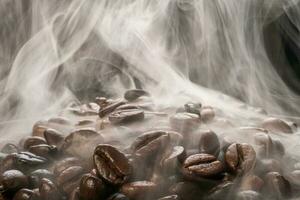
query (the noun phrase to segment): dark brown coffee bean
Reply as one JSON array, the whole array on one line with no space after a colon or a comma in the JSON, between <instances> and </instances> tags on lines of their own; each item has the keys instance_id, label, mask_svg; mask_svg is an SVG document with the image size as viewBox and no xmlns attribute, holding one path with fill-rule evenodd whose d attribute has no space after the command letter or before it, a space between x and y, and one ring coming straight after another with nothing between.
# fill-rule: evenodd
<instances>
[{"instance_id":1,"label":"dark brown coffee bean","mask_svg":"<svg viewBox=\"0 0 300 200\"><path fill-rule=\"evenodd\" d=\"M249 191L242 191L237 194L236 199L237 200L263 200L262 196L260 195L261 194L255 191L247 190Z\"/></svg>"},{"instance_id":2,"label":"dark brown coffee bean","mask_svg":"<svg viewBox=\"0 0 300 200\"><path fill-rule=\"evenodd\" d=\"M133 90L129 90L125 92L124 97L125 99L129 101L133 101L137 99L142 96L149 96L149 93L147 91L140 89L131 89Z\"/></svg>"},{"instance_id":3,"label":"dark brown coffee bean","mask_svg":"<svg viewBox=\"0 0 300 200\"><path fill-rule=\"evenodd\" d=\"M159 200L180 200L181 198L177 195L168 195L170 196L166 196L158 199Z\"/></svg>"},{"instance_id":4,"label":"dark brown coffee bean","mask_svg":"<svg viewBox=\"0 0 300 200\"><path fill-rule=\"evenodd\" d=\"M39 186L42 179L44 178L48 179L52 181L54 180L54 174L48 170L44 169L40 169L36 170L32 172L31 172L29 177L30 179L30 183L33 187L37 187Z\"/></svg>"},{"instance_id":5,"label":"dark brown coffee bean","mask_svg":"<svg viewBox=\"0 0 300 200\"><path fill-rule=\"evenodd\" d=\"M15 170L7 170L9 171L5 171L0 177L1 184L2 188L4 191L13 192L17 191L17 190L28 186L28 177L24 175L21 171Z\"/></svg>"},{"instance_id":6,"label":"dark brown coffee bean","mask_svg":"<svg viewBox=\"0 0 300 200\"><path fill-rule=\"evenodd\" d=\"M63 184L72 180L77 177L79 177L84 173L84 169L80 166L72 166L68 168L61 172L57 178L56 179L56 183L59 185L63 185Z\"/></svg>"},{"instance_id":7,"label":"dark brown coffee bean","mask_svg":"<svg viewBox=\"0 0 300 200\"><path fill-rule=\"evenodd\" d=\"M111 113L118 107L124 104L125 104L125 102L120 100L103 107L100 107L99 113L99 117L102 118L106 116L107 114Z\"/></svg>"},{"instance_id":8,"label":"dark brown coffee bean","mask_svg":"<svg viewBox=\"0 0 300 200\"><path fill-rule=\"evenodd\" d=\"M46 140L48 145L52 145L56 146L59 150L62 146L64 141L64 137L62 133L54 129L47 129L46 131L45 129L44 136Z\"/></svg>"},{"instance_id":9,"label":"dark brown coffee bean","mask_svg":"<svg viewBox=\"0 0 300 200\"><path fill-rule=\"evenodd\" d=\"M48 158L54 156L57 152L57 148L55 146L51 146L46 144L39 144L41 145L37 145L31 146L28 150L28 151L36 155L46 157L44 158Z\"/></svg>"},{"instance_id":10,"label":"dark brown coffee bean","mask_svg":"<svg viewBox=\"0 0 300 200\"><path fill-rule=\"evenodd\" d=\"M59 176L63 171L70 167L75 166L81 166L82 162L80 159L73 157L68 157L70 158L66 158L60 161L55 164L53 172L55 176Z\"/></svg>"},{"instance_id":11,"label":"dark brown coffee bean","mask_svg":"<svg viewBox=\"0 0 300 200\"><path fill-rule=\"evenodd\" d=\"M204 123L208 123L212 121L213 121L213 120L215 117L215 112L213 108L211 107L205 106L207 107L203 107L200 114L201 114L201 119Z\"/></svg>"},{"instance_id":12,"label":"dark brown coffee bean","mask_svg":"<svg viewBox=\"0 0 300 200\"><path fill-rule=\"evenodd\" d=\"M82 199L87 200L103 200L106 195L106 189L105 185L102 180L90 174L86 174L81 178L80 185L79 194Z\"/></svg>"},{"instance_id":13,"label":"dark brown coffee bean","mask_svg":"<svg viewBox=\"0 0 300 200\"><path fill-rule=\"evenodd\" d=\"M17 153L19 152L19 148L15 145L10 143L6 144L1 150L1 152L6 154Z\"/></svg>"},{"instance_id":14,"label":"dark brown coffee bean","mask_svg":"<svg viewBox=\"0 0 300 200\"><path fill-rule=\"evenodd\" d=\"M114 124L125 123L133 122L143 120L144 118L144 111L139 109L127 109L125 110L117 110L110 114L109 115L108 117L110 122Z\"/></svg>"},{"instance_id":15,"label":"dark brown coffee bean","mask_svg":"<svg viewBox=\"0 0 300 200\"><path fill-rule=\"evenodd\" d=\"M279 173L277 172L269 172L265 177L264 179L265 183L265 187L266 191L265 191L268 196L271 196L275 199L279 199L288 198L292 195L290 183Z\"/></svg>"},{"instance_id":16,"label":"dark brown coffee bean","mask_svg":"<svg viewBox=\"0 0 300 200\"><path fill-rule=\"evenodd\" d=\"M228 147L226 152L225 155L225 160L228 168L233 172L237 172L246 173L250 171L255 167L256 159L256 155L255 151L251 145L244 143L240 144L234 143Z\"/></svg>"},{"instance_id":17,"label":"dark brown coffee bean","mask_svg":"<svg viewBox=\"0 0 300 200\"><path fill-rule=\"evenodd\" d=\"M144 133L140 136L132 143L131 148L131 149L133 156L144 160L148 160L153 156L157 155L160 151L160 153L165 150L168 146L170 142L170 137L168 133L163 131L152 131Z\"/></svg>"},{"instance_id":18,"label":"dark brown coffee bean","mask_svg":"<svg viewBox=\"0 0 300 200\"><path fill-rule=\"evenodd\" d=\"M29 137L25 140L24 145L24 149L26 150L30 149L28 148L35 145L43 144L47 144L46 140L44 138L35 136L31 136L33 137Z\"/></svg>"},{"instance_id":19,"label":"dark brown coffee bean","mask_svg":"<svg viewBox=\"0 0 300 200\"><path fill-rule=\"evenodd\" d=\"M218 155L220 151L220 143L217 135L212 131L207 131L203 133L202 133L200 137L199 146L199 150L201 153L205 153L214 155L214 156L218 157Z\"/></svg>"},{"instance_id":20,"label":"dark brown coffee bean","mask_svg":"<svg viewBox=\"0 0 300 200\"><path fill-rule=\"evenodd\" d=\"M280 119L274 118L268 118L263 121L262 126L263 128L275 133L293 133L296 126L293 123L289 124L287 122Z\"/></svg>"},{"instance_id":21,"label":"dark brown coffee bean","mask_svg":"<svg viewBox=\"0 0 300 200\"><path fill-rule=\"evenodd\" d=\"M62 196L56 186L53 182L45 178L44 177L41 181L41 185L39 186L39 190L41 199L46 200L60 200Z\"/></svg>"},{"instance_id":22,"label":"dark brown coffee bean","mask_svg":"<svg viewBox=\"0 0 300 200\"><path fill-rule=\"evenodd\" d=\"M213 177L218 175L223 172L224 168L222 163L220 161L216 160L216 157L212 155L206 154L196 154L191 156L190 156L184 161L182 169L182 172L185 177L192 180L199 180L199 177Z\"/></svg>"},{"instance_id":23,"label":"dark brown coffee bean","mask_svg":"<svg viewBox=\"0 0 300 200\"><path fill-rule=\"evenodd\" d=\"M137 182L133 182L125 184L121 187L120 191L132 200L141 199L139 198L148 199L146 198L154 194L156 189L157 189L157 185L155 183L147 181L135 181Z\"/></svg>"},{"instance_id":24,"label":"dark brown coffee bean","mask_svg":"<svg viewBox=\"0 0 300 200\"><path fill-rule=\"evenodd\" d=\"M94 153L93 159L94 161L94 165L97 171L98 175L99 175L106 181L110 183L115 185L119 185L125 183L129 178L132 172L132 168L128 160L125 155L114 147L109 145L98 145L95 150Z\"/></svg>"},{"instance_id":25,"label":"dark brown coffee bean","mask_svg":"<svg viewBox=\"0 0 300 200\"><path fill-rule=\"evenodd\" d=\"M199 115L200 116L201 105L202 107L201 103L186 103L184 106L184 108L185 112L186 112Z\"/></svg>"},{"instance_id":26,"label":"dark brown coffee bean","mask_svg":"<svg viewBox=\"0 0 300 200\"><path fill-rule=\"evenodd\" d=\"M185 133L185 134L195 130L200 126L201 122L201 121L198 115L196 114L189 113L185 112L181 113L177 113L174 115L170 117L170 124L173 129L181 133Z\"/></svg>"},{"instance_id":27,"label":"dark brown coffee bean","mask_svg":"<svg viewBox=\"0 0 300 200\"><path fill-rule=\"evenodd\" d=\"M119 193L116 193L112 195L106 200L131 200L123 194Z\"/></svg>"}]
</instances>

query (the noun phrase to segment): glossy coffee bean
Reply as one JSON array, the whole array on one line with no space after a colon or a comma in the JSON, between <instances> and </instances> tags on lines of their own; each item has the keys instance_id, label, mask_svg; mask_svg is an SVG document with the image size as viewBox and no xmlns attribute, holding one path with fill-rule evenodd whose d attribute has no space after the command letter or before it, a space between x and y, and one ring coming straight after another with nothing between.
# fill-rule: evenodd
<instances>
[{"instance_id":1,"label":"glossy coffee bean","mask_svg":"<svg viewBox=\"0 0 300 200\"><path fill-rule=\"evenodd\" d=\"M124 104L125 104L125 102L121 100L119 100L115 102L108 105L104 107L100 107L99 113L98 113L100 118L102 118L106 116L106 115L111 113L118 107Z\"/></svg>"},{"instance_id":2,"label":"glossy coffee bean","mask_svg":"<svg viewBox=\"0 0 300 200\"><path fill-rule=\"evenodd\" d=\"M109 145L98 145L95 150L94 153L93 159L94 161L94 165L97 171L98 175L100 175L103 179L109 183L116 185L119 185L125 183L129 178L132 172L132 168L130 164L129 165L129 161L125 155L114 147Z\"/></svg>"},{"instance_id":3,"label":"glossy coffee bean","mask_svg":"<svg viewBox=\"0 0 300 200\"><path fill-rule=\"evenodd\" d=\"M273 197L275 199L280 199L287 198L291 197L292 194L291 187L290 183L279 173L277 172L268 172L264 178L265 184L265 191L266 195Z\"/></svg>"},{"instance_id":4,"label":"glossy coffee bean","mask_svg":"<svg viewBox=\"0 0 300 200\"><path fill-rule=\"evenodd\" d=\"M246 173L250 171L255 167L256 159L256 153L252 146L248 144L244 143L240 144L234 143L228 147L226 152L225 155L225 160L228 168L233 172L239 172Z\"/></svg>"},{"instance_id":5,"label":"glossy coffee bean","mask_svg":"<svg viewBox=\"0 0 300 200\"><path fill-rule=\"evenodd\" d=\"M185 134L195 130L200 126L201 122L201 120L197 114L187 113L188 112L184 112L182 113L177 113L174 115L170 117L170 124L173 129L177 131Z\"/></svg>"},{"instance_id":6,"label":"glossy coffee bean","mask_svg":"<svg viewBox=\"0 0 300 200\"><path fill-rule=\"evenodd\" d=\"M151 131L143 134L136 138L136 139L133 143L132 142L131 149L133 156L144 160L148 160L152 157L162 152L167 148L170 143L170 137L168 133L163 131Z\"/></svg>"},{"instance_id":7,"label":"glossy coffee bean","mask_svg":"<svg viewBox=\"0 0 300 200\"><path fill-rule=\"evenodd\" d=\"M36 136L31 136L33 137L27 137L29 138L25 139L24 144L24 149L27 150L32 146L42 144L47 144L46 140L44 138Z\"/></svg>"},{"instance_id":8,"label":"glossy coffee bean","mask_svg":"<svg viewBox=\"0 0 300 200\"><path fill-rule=\"evenodd\" d=\"M117 110L111 113L108 117L110 122L114 124L127 123L132 122L139 121L144 119L144 111L139 109L127 109L123 110Z\"/></svg>"},{"instance_id":9,"label":"glossy coffee bean","mask_svg":"<svg viewBox=\"0 0 300 200\"><path fill-rule=\"evenodd\" d=\"M216 159L216 157L212 155L208 154L197 154L190 156L184 161L182 169L182 172L185 177L192 180L198 180L204 177L213 177L218 175L223 172L224 168L222 163Z\"/></svg>"},{"instance_id":10,"label":"glossy coffee bean","mask_svg":"<svg viewBox=\"0 0 300 200\"><path fill-rule=\"evenodd\" d=\"M203 153L211 154L217 157L220 151L220 143L217 135L212 131L205 131L205 132L201 134L199 144L199 150L202 154Z\"/></svg>"},{"instance_id":11,"label":"glossy coffee bean","mask_svg":"<svg viewBox=\"0 0 300 200\"><path fill-rule=\"evenodd\" d=\"M130 200L128 197L123 194L119 193L116 193L112 195L108 198L106 199L109 200Z\"/></svg>"},{"instance_id":12,"label":"glossy coffee bean","mask_svg":"<svg viewBox=\"0 0 300 200\"><path fill-rule=\"evenodd\" d=\"M160 163L166 174L167 173L174 173L179 165L184 161L186 157L186 153L184 147L180 146L174 146L171 151L161 160L161 163Z\"/></svg>"},{"instance_id":13,"label":"glossy coffee bean","mask_svg":"<svg viewBox=\"0 0 300 200\"><path fill-rule=\"evenodd\" d=\"M106 189L105 185L102 180L97 177L90 174L86 174L81 178L80 185L79 194L80 198L81 198L85 200L102 200L107 195L106 193Z\"/></svg>"},{"instance_id":14,"label":"glossy coffee bean","mask_svg":"<svg viewBox=\"0 0 300 200\"><path fill-rule=\"evenodd\" d=\"M129 90L125 92L124 97L125 99L129 101L133 101L137 99L142 96L149 96L149 93L147 91L140 89L131 89L133 90Z\"/></svg>"},{"instance_id":15,"label":"glossy coffee bean","mask_svg":"<svg viewBox=\"0 0 300 200\"><path fill-rule=\"evenodd\" d=\"M28 186L28 177L21 172L22 171L14 170L7 170L9 171L5 171L0 177L1 184L4 191L13 192L17 191L17 190Z\"/></svg>"},{"instance_id":16,"label":"glossy coffee bean","mask_svg":"<svg viewBox=\"0 0 300 200\"><path fill-rule=\"evenodd\" d=\"M61 195L58 189L55 184L51 181L45 178L43 178L39 187L39 190L41 199L46 200L60 200L62 196Z\"/></svg>"},{"instance_id":17,"label":"glossy coffee bean","mask_svg":"<svg viewBox=\"0 0 300 200\"><path fill-rule=\"evenodd\" d=\"M135 181L137 182L133 182L125 184L121 187L120 191L130 199L134 200L142 198L145 199L147 199L147 197L152 196L155 192L157 186L155 183L147 181Z\"/></svg>"},{"instance_id":18,"label":"glossy coffee bean","mask_svg":"<svg viewBox=\"0 0 300 200\"><path fill-rule=\"evenodd\" d=\"M293 133L296 126L297 125L292 124L288 124L287 122L280 119L274 118L267 118L269 119L265 119L262 123L262 127L265 129L269 130L270 132L281 133Z\"/></svg>"}]
</instances>

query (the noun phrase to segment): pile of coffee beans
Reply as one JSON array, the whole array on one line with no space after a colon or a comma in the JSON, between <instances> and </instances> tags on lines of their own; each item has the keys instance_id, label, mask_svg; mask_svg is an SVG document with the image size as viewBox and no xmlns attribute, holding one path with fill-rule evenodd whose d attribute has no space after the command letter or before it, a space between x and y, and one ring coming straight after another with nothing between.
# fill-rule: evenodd
<instances>
[{"instance_id":1,"label":"pile of coffee beans","mask_svg":"<svg viewBox=\"0 0 300 200\"><path fill-rule=\"evenodd\" d=\"M234 199L240 200L285 199L295 199L300 198L300 162L287 154L284 145L280 140L273 137L273 133L286 134L293 134L298 129L295 124L280 119L270 118L263 120L255 127L239 127L235 130L233 125L229 123L232 131L250 132L252 140L241 142L220 133L220 129L205 129L209 127L219 127L218 110L213 107L196 102L188 102L183 105L173 109L156 107L149 93L140 89L126 91L124 98L118 99L96 98L94 102L80 105L71 105L57 117L37 122L33 127L31 135L22 139L17 143L7 143L2 146L0 157L0 200L182 200L192 200L205 199L209 200Z\"/></svg>"}]
</instances>

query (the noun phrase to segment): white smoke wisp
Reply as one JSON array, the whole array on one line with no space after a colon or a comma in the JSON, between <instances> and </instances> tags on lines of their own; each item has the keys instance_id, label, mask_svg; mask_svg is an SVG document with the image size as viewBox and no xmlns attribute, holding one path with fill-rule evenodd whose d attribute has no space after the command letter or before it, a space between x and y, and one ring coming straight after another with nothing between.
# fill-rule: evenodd
<instances>
[{"instance_id":1,"label":"white smoke wisp","mask_svg":"<svg viewBox=\"0 0 300 200\"><path fill-rule=\"evenodd\" d=\"M299 30L299 10L290 9L299 5L299 1L283 0L274 1L264 0L218 0L214 1L200 0L117 0L113 1L105 0L86 1L78 0L48 1L5 1L0 2L1 14L5 15L11 7L15 21L9 22L5 17L1 18L1 25L6 31L1 32L1 38L7 37L9 42L0 42L1 74L1 122L4 134L14 137L17 132L30 129L33 122L41 118L53 115L72 101L77 101L77 96L74 92L74 88L83 90L96 82L100 82L106 92L116 96L128 88L134 87L134 79L138 79L144 88L152 93L158 103L163 107L182 104L186 100L191 100L214 106L226 113L230 113L236 119L247 120L254 117L263 118L259 113L241 106L243 102L254 107L261 107L271 114L287 116L299 114L299 97L289 89L274 68L266 52L263 32L265 27L284 13ZM292 35L295 44L299 45L299 39ZM119 71L111 76L111 70ZM17 120L20 124L9 123ZM8 37L12 32L14 37Z\"/></svg>"}]
</instances>

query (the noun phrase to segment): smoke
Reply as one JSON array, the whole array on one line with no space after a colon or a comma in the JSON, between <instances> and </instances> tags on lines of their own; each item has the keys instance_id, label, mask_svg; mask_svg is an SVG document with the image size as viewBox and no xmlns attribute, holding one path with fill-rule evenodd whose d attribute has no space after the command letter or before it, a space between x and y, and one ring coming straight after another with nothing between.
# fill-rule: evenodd
<instances>
[{"instance_id":1,"label":"smoke","mask_svg":"<svg viewBox=\"0 0 300 200\"><path fill-rule=\"evenodd\" d=\"M0 4L0 39L0 87L1 95L0 106L2 135L13 137L29 131L34 121L54 115L71 102L90 100L96 96L106 95L117 97L128 88L143 87L152 94L157 104L163 108L180 105L188 100L197 101L214 106L224 113L230 113L231 117L240 121L263 117L254 108L247 106L259 107L274 115L289 117L299 115L299 96L293 93L279 75L271 60L265 41L274 33L266 31L266 27L285 14L292 24L299 30L299 1L267 0L217 0L213 1L199 0L117 0L113 1L105 0L86 1L78 0L58 0L54 1L38 0L19 1L3 0ZM286 28L287 34L295 45L299 47L299 36ZM278 41L272 41L276 47Z\"/></svg>"}]
</instances>

